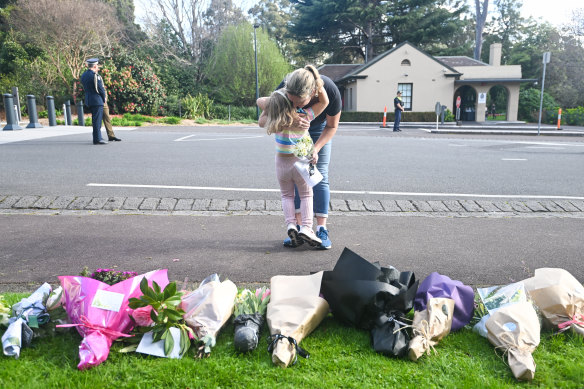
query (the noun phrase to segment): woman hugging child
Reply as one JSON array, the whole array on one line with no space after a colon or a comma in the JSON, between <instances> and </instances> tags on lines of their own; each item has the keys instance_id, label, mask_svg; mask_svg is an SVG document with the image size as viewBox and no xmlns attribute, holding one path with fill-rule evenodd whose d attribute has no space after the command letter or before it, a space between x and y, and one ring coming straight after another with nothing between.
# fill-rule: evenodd
<instances>
[{"instance_id":1,"label":"woman hugging child","mask_svg":"<svg viewBox=\"0 0 584 389\"><path fill-rule=\"evenodd\" d=\"M316 95L317 101L311 101L311 106L306 108L294 107L286 93L285 88L277 90L268 97L258 98L257 104L265 113L267 117L266 127L268 135L275 134L276 150L275 162L277 178L280 186L282 207L287 227L287 233L295 248L301 240L314 247L320 246L321 241L315 234L312 228L313 224L313 196L312 187L307 184L293 164L300 159L295 154L297 144L304 136L309 138L308 129L304 130L293 127L294 120L301 116L310 121L322 113L329 103L328 97L324 87L324 83L315 67L309 65L305 68L313 73L316 83ZM302 223L298 231L296 223L294 199L296 185L301 202L300 210ZM312 164L316 164L319 155L312 149L307 157Z\"/></svg>"}]
</instances>

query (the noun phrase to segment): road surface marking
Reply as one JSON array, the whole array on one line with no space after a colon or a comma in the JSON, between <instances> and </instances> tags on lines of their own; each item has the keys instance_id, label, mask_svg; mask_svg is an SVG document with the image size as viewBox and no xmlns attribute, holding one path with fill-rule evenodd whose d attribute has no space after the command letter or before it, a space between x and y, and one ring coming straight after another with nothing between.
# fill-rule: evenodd
<instances>
[{"instance_id":1,"label":"road surface marking","mask_svg":"<svg viewBox=\"0 0 584 389\"><path fill-rule=\"evenodd\" d=\"M527 159L517 158L502 158L502 161L527 161Z\"/></svg>"},{"instance_id":2,"label":"road surface marking","mask_svg":"<svg viewBox=\"0 0 584 389\"><path fill-rule=\"evenodd\" d=\"M572 196L542 195L512 195L490 194L473 194L451 193L432 193L404 192L366 191L336 190L331 190L330 193L343 194L374 195L414 196L431 196L454 197L500 198L543 199L557 199L580 200L584 200L584 197ZM129 184L88 183L87 186L94 187L110 187L133 188L171 189L196 190L221 191L261 192L279 192L279 189L247 188L213 187L184 186L166 185L151 185Z\"/></svg>"},{"instance_id":3,"label":"road surface marking","mask_svg":"<svg viewBox=\"0 0 584 389\"><path fill-rule=\"evenodd\" d=\"M176 142L187 141L191 142L200 141L206 141L227 140L236 140L243 139L260 138L264 135L244 136L226 137L222 137L219 135L214 135L220 137L216 138L204 138L188 139L190 138L198 136L197 134L193 135L190 135L173 140Z\"/></svg>"}]
</instances>

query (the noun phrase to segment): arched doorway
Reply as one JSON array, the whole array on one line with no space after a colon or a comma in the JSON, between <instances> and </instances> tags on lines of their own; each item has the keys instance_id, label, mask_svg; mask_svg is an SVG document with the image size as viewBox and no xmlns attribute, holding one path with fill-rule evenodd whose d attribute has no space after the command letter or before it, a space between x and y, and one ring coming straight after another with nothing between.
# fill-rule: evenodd
<instances>
[{"instance_id":1,"label":"arched doorway","mask_svg":"<svg viewBox=\"0 0 584 389\"><path fill-rule=\"evenodd\" d=\"M489 89L487 96L487 114L486 120L491 121L506 121L507 119L508 106L509 96L509 92L507 88L501 85L496 85Z\"/></svg>"},{"instance_id":2,"label":"arched doorway","mask_svg":"<svg viewBox=\"0 0 584 389\"><path fill-rule=\"evenodd\" d=\"M460 116L460 121L476 121L476 99L477 95L476 91L472 86L464 85L456 90L454 97L453 108L453 112L456 112L456 100L459 95L461 97Z\"/></svg>"}]
</instances>

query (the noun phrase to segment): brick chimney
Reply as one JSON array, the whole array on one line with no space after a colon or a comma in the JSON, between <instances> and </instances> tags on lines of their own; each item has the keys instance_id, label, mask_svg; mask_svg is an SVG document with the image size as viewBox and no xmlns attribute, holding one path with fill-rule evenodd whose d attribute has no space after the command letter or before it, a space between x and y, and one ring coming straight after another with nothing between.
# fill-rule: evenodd
<instances>
[{"instance_id":1,"label":"brick chimney","mask_svg":"<svg viewBox=\"0 0 584 389\"><path fill-rule=\"evenodd\" d=\"M500 66L501 64L502 43L494 43L490 45L490 51L489 64L492 66Z\"/></svg>"}]
</instances>

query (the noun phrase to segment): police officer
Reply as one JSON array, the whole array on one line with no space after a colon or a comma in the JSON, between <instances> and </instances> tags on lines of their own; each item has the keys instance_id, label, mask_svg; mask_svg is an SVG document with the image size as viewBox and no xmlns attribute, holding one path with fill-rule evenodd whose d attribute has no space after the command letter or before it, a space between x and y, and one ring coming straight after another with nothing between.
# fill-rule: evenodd
<instances>
[{"instance_id":1,"label":"police officer","mask_svg":"<svg viewBox=\"0 0 584 389\"><path fill-rule=\"evenodd\" d=\"M99 58L91 58L86 61L88 69L81 75L81 80L85 93L85 103L89 108L92 115L93 137L93 145L99 145L106 144L109 143L101 138L101 131L104 103L107 100L102 78L98 73L98 66Z\"/></svg>"}]
</instances>

